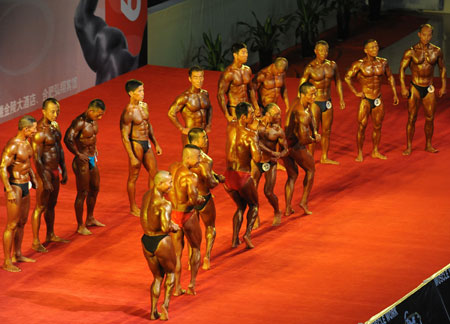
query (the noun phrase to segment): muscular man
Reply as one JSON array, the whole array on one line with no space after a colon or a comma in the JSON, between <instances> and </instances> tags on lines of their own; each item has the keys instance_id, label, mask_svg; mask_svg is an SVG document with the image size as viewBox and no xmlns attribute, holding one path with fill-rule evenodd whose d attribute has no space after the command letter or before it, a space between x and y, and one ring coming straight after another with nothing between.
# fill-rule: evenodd
<instances>
[{"instance_id":1,"label":"muscular man","mask_svg":"<svg viewBox=\"0 0 450 324\"><path fill-rule=\"evenodd\" d=\"M425 24L420 27L418 34L419 42L405 52L401 61L400 72L401 93L404 98L408 98L408 120L406 128L407 141L407 145L403 155L410 155L412 148L412 140L414 135L418 109L421 101L423 103L425 115L425 129L426 142L425 151L437 154L438 150L433 147L431 142L434 129L434 116L436 105L436 97L433 84L433 77L435 65L439 66L441 81L441 88L439 91L439 97L442 97L446 92L446 69L442 52L440 48L430 43L433 32L433 28L430 24ZM405 84L405 71L409 66L412 76L411 86L409 92Z\"/></svg>"},{"instance_id":2,"label":"muscular man","mask_svg":"<svg viewBox=\"0 0 450 324\"><path fill-rule=\"evenodd\" d=\"M259 96L260 104L264 107L271 103L276 103L281 95L286 107L286 112L289 111L289 99L285 80L288 63L287 59L283 57L278 57L272 64L260 70L253 80L253 85Z\"/></svg>"},{"instance_id":3,"label":"muscular man","mask_svg":"<svg viewBox=\"0 0 450 324\"><path fill-rule=\"evenodd\" d=\"M168 168L173 177L173 190L169 191L169 198L173 205L172 216L172 220L182 229L176 233L171 233L176 255L175 286L174 296L183 295L186 291L182 289L180 284L181 274L181 258L184 245L184 235L185 235L192 249L192 255L189 260L191 271L191 280L187 290L187 294L194 295L196 294L195 290L196 278L200 264L200 248L202 235L197 211L196 213L194 206L201 204L206 200L198 192L198 176L190 170L199 165L201 150L196 146L188 144L183 148L182 162L175 162Z\"/></svg>"},{"instance_id":4,"label":"muscular man","mask_svg":"<svg viewBox=\"0 0 450 324\"><path fill-rule=\"evenodd\" d=\"M398 104L398 99L395 85L395 81L390 69L387 59L383 58L377 57L379 48L377 41L372 38L364 42L364 51L367 56L353 63L350 68L346 73L345 80L352 92L361 99L358 112L357 148L358 152L356 162L363 162L363 155L362 151L365 135L365 130L367 126L369 115L373 118L373 132L372 136L373 142L373 148L371 157L380 159L387 159L387 157L379 152L379 144L381 136L381 132L382 122L385 114L383 101L381 97L381 81L384 74L390 83L394 95L393 102L394 106ZM356 76L363 89L358 92L352 84L352 79Z\"/></svg>"},{"instance_id":5,"label":"muscular man","mask_svg":"<svg viewBox=\"0 0 450 324\"><path fill-rule=\"evenodd\" d=\"M121 138L129 159L129 172L127 184L127 189L130 205L130 213L135 216L139 217L140 210L136 203L135 194L135 187L142 163L149 174L148 188L152 189L154 177L157 171L157 165L155 157L150 145L149 140L154 144L157 155L162 155L162 150L157 141L154 135L152 126L149 121L149 113L147 104L143 102L144 96L144 86L142 82L137 80L132 79L127 81L125 87L126 91L130 97L130 102L122 113L120 121Z\"/></svg>"},{"instance_id":6,"label":"muscular man","mask_svg":"<svg viewBox=\"0 0 450 324\"><path fill-rule=\"evenodd\" d=\"M144 196L141 214L141 223L144 233L141 239L144 256L153 275L154 279L151 285L150 291L151 299L151 320L168 320L168 311L170 299L174 287L175 277L176 256L171 237L168 233L179 231L178 225L172 223L170 218L172 207L171 203L163 197L172 187L172 179L171 174L166 171L159 171L155 176L153 189L149 190ZM157 312L157 303L159 298L164 277L165 277L165 285L164 302L161 306L162 313Z\"/></svg>"},{"instance_id":7,"label":"muscular man","mask_svg":"<svg viewBox=\"0 0 450 324\"><path fill-rule=\"evenodd\" d=\"M236 105L242 102L247 102L251 100L257 115L260 115L259 107L254 89L251 84L252 76L252 70L246 65L243 64L247 62L248 55L247 46L243 43L237 43L232 46L233 60L232 64L227 67L222 73L219 79L217 98L219 105L227 120L229 122L236 117L235 110Z\"/></svg>"},{"instance_id":8,"label":"muscular man","mask_svg":"<svg viewBox=\"0 0 450 324\"><path fill-rule=\"evenodd\" d=\"M33 171L31 167L31 158L33 151L28 139L35 134L37 125L36 120L30 116L24 116L19 121L17 135L8 141L2 153L0 168L0 176L4 186L6 199L7 218L6 227L3 236L4 262L2 268L11 272L18 272L22 270L13 264L13 262L35 262L35 260L22 255L21 248L24 232L24 227L27 220L30 204L30 199L29 190L31 181L35 188L37 184L36 179ZM13 244L15 249L11 257Z\"/></svg>"},{"instance_id":9,"label":"muscular man","mask_svg":"<svg viewBox=\"0 0 450 324\"><path fill-rule=\"evenodd\" d=\"M311 105L315 102L316 96L316 89L311 83L305 82L299 88L298 97L291 103L291 108L286 117L285 130L290 154L283 159L287 172L288 176L285 187L285 194L286 206L285 215L288 216L294 213L291 204L295 183L298 176L298 164L305 172L305 176L303 182L304 187L301 201L299 205L304 211L304 213L308 215L313 213L308 209L308 198L312 188L315 174L315 165L313 157L306 147L309 144L320 141L320 136L315 129L310 110Z\"/></svg>"},{"instance_id":10,"label":"muscular man","mask_svg":"<svg viewBox=\"0 0 450 324\"><path fill-rule=\"evenodd\" d=\"M316 100L311 106L311 112L317 130L322 123L321 145L322 147L321 163L326 164L339 164L338 162L328 158L329 143L333 118L333 106L331 102L331 84L334 79L336 88L340 101L340 108L345 110L345 103L343 97L342 85L337 65L335 62L327 59L328 55L329 46L326 41L321 40L316 43L314 51L316 58L308 64L300 81L299 85L309 81L316 89ZM314 157L315 142L309 145L310 152Z\"/></svg>"},{"instance_id":11,"label":"muscular man","mask_svg":"<svg viewBox=\"0 0 450 324\"><path fill-rule=\"evenodd\" d=\"M275 226L279 225L281 221L281 212L279 208L278 199L274 193L274 189L276 181L277 169L276 167L278 159L284 157L288 154L288 149L284 131L281 126L281 111L276 103L271 103L263 108L264 115L258 128L258 144L262 153L261 161L255 164L256 167L252 168L252 176L255 180L258 186L261 177L264 172L265 180L264 193L274 210L274 217L272 225ZM278 152L277 148L278 144L283 150Z\"/></svg>"},{"instance_id":12,"label":"muscular man","mask_svg":"<svg viewBox=\"0 0 450 324\"><path fill-rule=\"evenodd\" d=\"M186 90L176 98L169 109L168 116L170 120L181 133L182 145L186 145L188 141L187 136L189 130L195 127L204 129L207 133L211 131L212 113L212 108L207 91L201 88L204 80L204 70L198 66L194 66L189 69L189 80L191 84L190 88ZM178 120L177 115L180 111L184 123L184 127ZM204 152L208 153L208 147L206 147Z\"/></svg>"},{"instance_id":13,"label":"muscular man","mask_svg":"<svg viewBox=\"0 0 450 324\"><path fill-rule=\"evenodd\" d=\"M232 248L236 247L241 243L238 236L243 221L243 217L246 207L248 206L246 231L243 237L248 249L254 248L251 238L251 232L258 215L258 195L255 181L251 176L251 161L258 163L261 159L261 152L258 145L258 137L256 132L246 127L254 122L254 109L250 103L246 102L241 102L236 107L236 121L232 121L228 123L227 132L226 157L225 188L228 193L236 204L237 209L233 217L233 225Z\"/></svg>"},{"instance_id":14,"label":"muscular man","mask_svg":"<svg viewBox=\"0 0 450 324\"><path fill-rule=\"evenodd\" d=\"M39 239L39 234L41 215L43 212L47 229L46 242L60 242L67 243L68 241L56 236L54 232L55 208L59 192L59 185L67 183L67 172L64 157L64 152L61 143L61 131L56 120L60 112L60 106L58 101L53 98L48 98L43 102L42 111L43 117L37 122L37 132L32 138L32 144L38 184L36 192L36 205L32 215L32 224L33 238L32 249L41 252L47 252L47 250L41 243Z\"/></svg>"},{"instance_id":15,"label":"muscular man","mask_svg":"<svg viewBox=\"0 0 450 324\"><path fill-rule=\"evenodd\" d=\"M108 26L102 18L94 15L99 0L80 0L76 10L74 20L76 33L78 38L86 61L89 66L96 74L96 84L100 84L126 72L131 71L147 63L146 42L147 38L145 29L143 37L143 45L138 56L134 56L128 51L128 47L126 39L122 31L116 28Z\"/></svg>"},{"instance_id":16,"label":"muscular man","mask_svg":"<svg viewBox=\"0 0 450 324\"><path fill-rule=\"evenodd\" d=\"M206 200L202 204L194 207L198 212L205 226L206 253L203 262L202 268L209 271L210 267L211 253L216 235L215 223L216 215L216 211L214 201L210 190L218 185L219 182L224 182L225 178L221 175L215 173L212 168L213 164L212 158L207 155L204 150L208 147L208 137L206 131L200 128L192 128L188 134L188 139L189 143L198 147L202 150L198 166L190 169L198 176L197 188L199 195L203 196Z\"/></svg>"},{"instance_id":17,"label":"muscular man","mask_svg":"<svg viewBox=\"0 0 450 324\"><path fill-rule=\"evenodd\" d=\"M74 205L77 223L77 232L82 235L89 235L93 233L86 226L106 226L96 220L93 215L100 184L100 176L97 164L97 158L98 154L96 144L98 129L97 121L103 117L106 108L104 102L100 99L95 99L90 102L86 111L74 119L65 134L64 141L66 146L70 152L74 154L72 168L76 177L77 194ZM83 225L83 208L85 200L87 208L87 215L85 223Z\"/></svg>"}]
</instances>

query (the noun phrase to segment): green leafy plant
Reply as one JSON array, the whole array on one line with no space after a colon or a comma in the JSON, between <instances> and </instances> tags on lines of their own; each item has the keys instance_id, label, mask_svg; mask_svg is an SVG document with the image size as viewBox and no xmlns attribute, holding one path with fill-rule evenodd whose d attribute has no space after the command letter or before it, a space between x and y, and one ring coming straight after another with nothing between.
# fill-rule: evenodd
<instances>
[{"instance_id":1,"label":"green leafy plant","mask_svg":"<svg viewBox=\"0 0 450 324\"><path fill-rule=\"evenodd\" d=\"M325 19L335 7L335 2L328 0L297 0L297 5L298 9L294 12L294 16L298 23L296 30L296 38L301 38L302 56L307 57L313 56L314 44L318 40L319 32L319 24L325 25Z\"/></svg>"},{"instance_id":2,"label":"green leafy plant","mask_svg":"<svg viewBox=\"0 0 450 324\"><path fill-rule=\"evenodd\" d=\"M211 34L211 30L207 33L203 33L203 38L204 44L198 48L198 51L194 59L206 69L209 70L223 71L230 61L226 59L226 55L231 51L229 50L222 51L222 38L219 33L214 40Z\"/></svg>"},{"instance_id":3,"label":"green leafy plant","mask_svg":"<svg viewBox=\"0 0 450 324\"><path fill-rule=\"evenodd\" d=\"M266 66L272 63L272 58L274 51L279 51L278 46L281 36L290 28L292 15L284 16L276 20L271 16L267 17L265 21L261 23L256 16L256 15L252 10L252 14L257 25L252 25L246 22L239 21L237 24L245 27L248 34L246 41L249 45L250 50L259 52L260 67Z\"/></svg>"}]
</instances>

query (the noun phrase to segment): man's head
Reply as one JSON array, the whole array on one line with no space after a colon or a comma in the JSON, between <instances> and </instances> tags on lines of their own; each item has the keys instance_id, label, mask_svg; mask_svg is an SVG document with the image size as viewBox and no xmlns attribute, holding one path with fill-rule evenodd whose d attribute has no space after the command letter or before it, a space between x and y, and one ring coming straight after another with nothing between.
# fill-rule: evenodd
<instances>
[{"instance_id":1,"label":"man's head","mask_svg":"<svg viewBox=\"0 0 450 324\"><path fill-rule=\"evenodd\" d=\"M186 167L191 168L195 167L199 164L200 158L201 149L199 147L192 144L188 144L184 146L182 156L183 163Z\"/></svg>"},{"instance_id":2,"label":"man's head","mask_svg":"<svg viewBox=\"0 0 450 324\"><path fill-rule=\"evenodd\" d=\"M377 41L374 39L369 39L364 42L364 51L368 56L375 57L378 55L379 47Z\"/></svg>"},{"instance_id":3,"label":"man's head","mask_svg":"<svg viewBox=\"0 0 450 324\"><path fill-rule=\"evenodd\" d=\"M418 34L420 41L423 45L426 45L430 43L433 33L433 27L429 24L424 24L420 26Z\"/></svg>"},{"instance_id":4,"label":"man's head","mask_svg":"<svg viewBox=\"0 0 450 324\"><path fill-rule=\"evenodd\" d=\"M234 60L234 61L242 64L246 63L248 58L248 52L247 47L245 43L234 43L231 48Z\"/></svg>"},{"instance_id":5,"label":"man's head","mask_svg":"<svg viewBox=\"0 0 450 324\"><path fill-rule=\"evenodd\" d=\"M172 187L172 178L171 174L167 171L158 171L154 179L155 187L163 194L169 191Z\"/></svg>"},{"instance_id":6,"label":"man's head","mask_svg":"<svg viewBox=\"0 0 450 324\"><path fill-rule=\"evenodd\" d=\"M94 99L89 103L87 113L88 118L92 120L98 120L102 118L105 112L106 107L105 106L104 102L100 99Z\"/></svg>"},{"instance_id":7,"label":"man's head","mask_svg":"<svg viewBox=\"0 0 450 324\"><path fill-rule=\"evenodd\" d=\"M135 79L132 79L127 81L125 85L125 89L129 96L137 101L143 101L144 97L144 86L143 82L140 81Z\"/></svg>"},{"instance_id":8,"label":"man's head","mask_svg":"<svg viewBox=\"0 0 450 324\"><path fill-rule=\"evenodd\" d=\"M270 123L275 124L280 124L281 120L281 110L277 104L275 103L269 103L269 104L264 107L265 111L266 110L265 116L266 116Z\"/></svg>"},{"instance_id":9,"label":"man's head","mask_svg":"<svg viewBox=\"0 0 450 324\"><path fill-rule=\"evenodd\" d=\"M202 149L202 150L205 149L208 145L208 138L207 134L205 130L201 128L192 128L188 133L188 140L189 144L192 144Z\"/></svg>"},{"instance_id":10,"label":"man's head","mask_svg":"<svg viewBox=\"0 0 450 324\"><path fill-rule=\"evenodd\" d=\"M204 71L200 66L194 65L196 66L192 66L189 70L189 80L193 86L197 89L201 89L202 85L203 87L204 77Z\"/></svg>"},{"instance_id":11,"label":"man's head","mask_svg":"<svg viewBox=\"0 0 450 324\"><path fill-rule=\"evenodd\" d=\"M236 116L238 120L243 120L246 125L252 123L254 119L254 109L252 105L250 103L246 102L240 102L240 103L236 105L235 110Z\"/></svg>"},{"instance_id":12,"label":"man's head","mask_svg":"<svg viewBox=\"0 0 450 324\"><path fill-rule=\"evenodd\" d=\"M274 66L277 73L280 74L286 72L288 67L288 62L286 58L282 57L277 57L274 62Z\"/></svg>"},{"instance_id":13,"label":"man's head","mask_svg":"<svg viewBox=\"0 0 450 324\"><path fill-rule=\"evenodd\" d=\"M44 118L51 122L57 121L56 120L59 115L60 111L60 105L58 101L54 98L48 98L43 102L42 107L42 111Z\"/></svg>"},{"instance_id":14,"label":"man's head","mask_svg":"<svg viewBox=\"0 0 450 324\"><path fill-rule=\"evenodd\" d=\"M322 61L326 59L328 57L329 47L328 43L327 42L323 40L320 40L316 42L314 52L317 58Z\"/></svg>"},{"instance_id":15,"label":"man's head","mask_svg":"<svg viewBox=\"0 0 450 324\"><path fill-rule=\"evenodd\" d=\"M312 84L309 82L305 82L301 84L299 88L299 94L300 100L302 100L306 101L306 103L310 104L314 103L316 96L316 89L313 84Z\"/></svg>"},{"instance_id":16,"label":"man's head","mask_svg":"<svg viewBox=\"0 0 450 324\"><path fill-rule=\"evenodd\" d=\"M27 138L35 134L37 130L37 123L35 118L31 116L27 115L25 115L19 120L18 125L18 130L23 132L26 138Z\"/></svg>"}]
</instances>

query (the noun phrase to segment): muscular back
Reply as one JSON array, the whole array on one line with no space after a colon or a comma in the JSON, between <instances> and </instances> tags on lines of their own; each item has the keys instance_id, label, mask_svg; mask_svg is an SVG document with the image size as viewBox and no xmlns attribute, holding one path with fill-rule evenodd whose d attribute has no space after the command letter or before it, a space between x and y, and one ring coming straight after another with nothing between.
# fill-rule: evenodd
<instances>
[{"instance_id":1,"label":"muscular back","mask_svg":"<svg viewBox=\"0 0 450 324\"><path fill-rule=\"evenodd\" d=\"M198 193L197 186L198 182L198 178L196 174L191 171L180 162L175 162L169 167L169 171L172 175L173 183L173 189L169 193L169 198L173 205L176 210L184 211L187 208L195 205L197 200Z\"/></svg>"},{"instance_id":2,"label":"muscular back","mask_svg":"<svg viewBox=\"0 0 450 324\"><path fill-rule=\"evenodd\" d=\"M240 126L236 127L236 140L234 146L233 154L227 156L228 160L228 167L233 170L248 172L250 172L251 168L251 162L252 158L255 162L260 162L261 158L261 154L260 150L258 146L258 137L256 132L247 128Z\"/></svg>"},{"instance_id":3,"label":"muscular back","mask_svg":"<svg viewBox=\"0 0 450 324\"><path fill-rule=\"evenodd\" d=\"M212 158L203 152L202 152L200 157L200 161L199 165L191 170L198 176L197 186L199 194L204 195L208 194L212 188L214 188L219 182L214 178L212 170L213 162Z\"/></svg>"}]
</instances>

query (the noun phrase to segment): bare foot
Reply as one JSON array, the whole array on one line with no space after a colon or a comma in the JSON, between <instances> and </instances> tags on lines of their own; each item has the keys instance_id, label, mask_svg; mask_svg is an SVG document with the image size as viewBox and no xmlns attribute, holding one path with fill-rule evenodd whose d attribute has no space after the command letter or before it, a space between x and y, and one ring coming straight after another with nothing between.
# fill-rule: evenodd
<instances>
[{"instance_id":1,"label":"bare foot","mask_svg":"<svg viewBox=\"0 0 450 324\"><path fill-rule=\"evenodd\" d=\"M91 235L92 233L91 231L87 229L85 225L82 225L78 227L77 232L78 233L82 235Z\"/></svg>"},{"instance_id":2,"label":"bare foot","mask_svg":"<svg viewBox=\"0 0 450 324\"><path fill-rule=\"evenodd\" d=\"M14 256L13 255L12 261L14 262L18 262L33 263L37 261L34 259L29 258L22 255L16 256L18 255Z\"/></svg>"},{"instance_id":3,"label":"bare foot","mask_svg":"<svg viewBox=\"0 0 450 324\"><path fill-rule=\"evenodd\" d=\"M299 205L302 209L303 208L305 214L307 215L311 215L312 213L308 208L306 203L299 203Z\"/></svg>"},{"instance_id":4,"label":"bare foot","mask_svg":"<svg viewBox=\"0 0 450 324\"><path fill-rule=\"evenodd\" d=\"M411 147L409 147L405 149L402 153L402 155L407 156L409 156L410 155L412 151Z\"/></svg>"},{"instance_id":5,"label":"bare foot","mask_svg":"<svg viewBox=\"0 0 450 324\"><path fill-rule=\"evenodd\" d=\"M254 246L251 241L250 237L246 235L245 236L244 234L243 239L247 246L247 249L253 249L254 247Z\"/></svg>"},{"instance_id":6,"label":"bare foot","mask_svg":"<svg viewBox=\"0 0 450 324\"><path fill-rule=\"evenodd\" d=\"M340 163L337 161L332 160L327 158L322 157L320 162L323 164L339 165Z\"/></svg>"},{"instance_id":7,"label":"bare foot","mask_svg":"<svg viewBox=\"0 0 450 324\"><path fill-rule=\"evenodd\" d=\"M19 267L15 266L11 263L9 262L7 263L5 262L2 267L5 270L11 272L19 272L22 270Z\"/></svg>"},{"instance_id":8,"label":"bare foot","mask_svg":"<svg viewBox=\"0 0 450 324\"><path fill-rule=\"evenodd\" d=\"M161 313L159 314L160 316L160 320L163 321L167 321L169 318L168 313L168 309L163 305L161 305Z\"/></svg>"},{"instance_id":9,"label":"bare foot","mask_svg":"<svg viewBox=\"0 0 450 324\"><path fill-rule=\"evenodd\" d=\"M287 208L286 206L285 215L285 216L289 216L293 214L295 211L291 208L293 207L288 206Z\"/></svg>"},{"instance_id":10,"label":"bare foot","mask_svg":"<svg viewBox=\"0 0 450 324\"><path fill-rule=\"evenodd\" d=\"M272 226L279 226L281 222L281 212L279 211L275 213L273 221Z\"/></svg>"},{"instance_id":11,"label":"bare foot","mask_svg":"<svg viewBox=\"0 0 450 324\"><path fill-rule=\"evenodd\" d=\"M65 243L69 243L70 241L57 236L54 234L50 235L52 236L47 236L46 241L47 242L54 242Z\"/></svg>"},{"instance_id":12,"label":"bare foot","mask_svg":"<svg viewBox=\"0 0 450 324\"><path fill-rule=\"evenodd\" d=\"M195 287L193 286L188 286L186 293L188 295L190 295L195 296L196 294Z\"/></svg>"},{"instance_id":13,"label":"bare foot","mask_svg":"<svg viewBox=\"0 0 450 324\"><path fill-rule=\"evenodd\" d=\"M377 151L373 151L371 155L373 157L371 158L376 158L384 160L388 159L387 158L386 156L382 154Z\"/></svg>"},{"instance_id":14,"label":"bare foot","mask_svg":"<svg viewBox=\"0 0 450 324\"><path fill-rule=\"evenodd\" d=\"M179 290L176 290L176 288L173 294L173 296L177 297L185 294L186 292L186 290L180 288Z\"/></svg>"},{"instance_id":15,"label":"bare foot","mask_svg":"<svg viewBox=\"0 0 450 324\"><path fill-rule=\"evenodd\" d=\"M430 145L431 146L427 146L425 149L425 151L432 153L436 153L440 152L438 150L434 148Z\"/></svg>"},{"instance_id":16,"label":"bare foot","mask_svg":"<svg viewBox=\"0 0 450 324\"><path fill-rule=\"evenodd\" d=\"M130 210L130 214L137 217L140 217L140 209L136 207L137 208L133 208Z\"/></svg>"},{"instance_id":17,"label":"bare foot","mask_svg":"<svg viewBox=\"0 0 450 324\"><path fill-rule=\"evenodd\" d=\"M243 242L238 239L233 242L232 243L232 248L235 248Z\"/></svg>"},{"instance_id":18,"label":"bare foot","mask_svg":"<svg viewBox=\"0 0 450 324\"><path fill-rule=\"evenodd\" d=\"M150 319L151 320L156 320L160 318L161 314L159 313L155 310L152 314L151 312Z\"/></svg>"},{"instance_id":19,"label":"bare foot","mask_svg":"<svg viewBox=\"0 0 450 324\"><path fill-rule=\"evenodd\" d=\"M86 226L94 226L103 227L106 225L93 218L92 219L86 220Z\"/></svg>"},{"instance_id":20,"label":"bare foot","mask_svg":"<svg viewBox=\"0 0 450 324\"><path fill-rule=\"evenodd\" d=\"M39 242L35 243L32 244L32 249L36 251L41 253L45 253L49 251Z\"/></svg>"},{"instance_id":21,"label":"bare foot","mask_svg":"<svg viewBox=\"0 0 450 324\"><path fill-rule=\"evenodd\" d=\"M259 228L260 226L260 220L259 215L256 219L254 224L252 230L255 230Z\"/></svg>"},{"instance_id":22,"label":"bare foot","mask_svg":"<svg viewBox=\"0 0 450 324\"><path fill-rule=\"evenodd\" d=\"M277 170L284 171L286 171L286 169L282 164L278 163L277 164Z\"/></svg>"},{"instance_id":23,"label":"bare foot","mask_svg":"<svg viewBox=\"0 0 450 324\"><path fill-rule=\"evenodd\" d=\"M207 270L211 269L210 268L210 260L206 257L204 257L203 262L202 269Z\"/></svg>"},{"instance_id":24,"label":"bare foot","mask_svg":"<svg viewBox=\"0 0 450 324\"><path fill-rule=\"evenodd\" d=\"M355 161L358 162L362 162L363 160L363 154L361 153L359 153L356 158Z\"/></svg>"}]
</instances>

